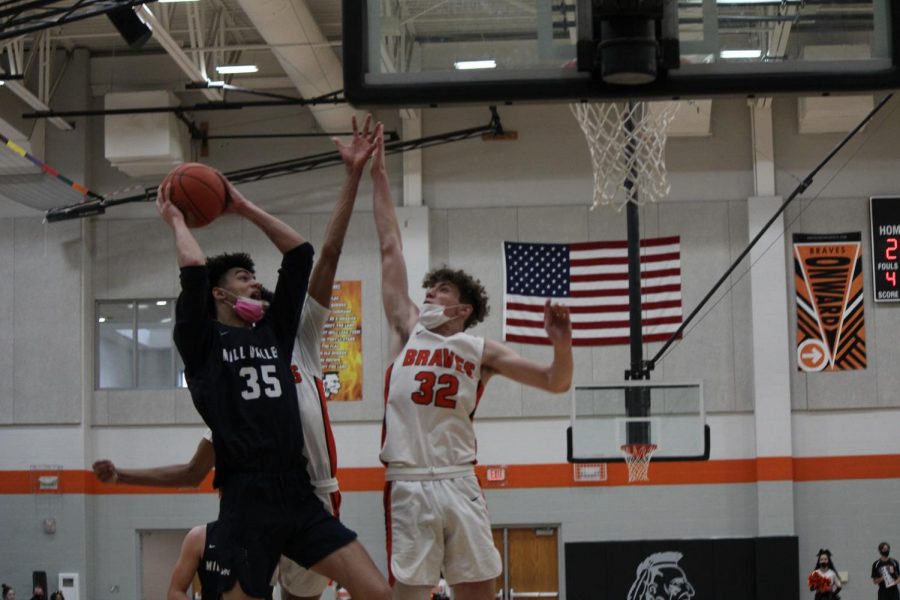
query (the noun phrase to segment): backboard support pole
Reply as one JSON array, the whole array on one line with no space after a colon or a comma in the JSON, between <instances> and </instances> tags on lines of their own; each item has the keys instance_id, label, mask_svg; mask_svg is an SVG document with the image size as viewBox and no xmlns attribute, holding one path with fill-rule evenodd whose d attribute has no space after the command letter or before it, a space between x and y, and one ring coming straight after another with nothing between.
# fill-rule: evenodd
<instances>
[{"instance_id":1,"label":"backboard support pole","mask_svg":"<svg viewBox=\"0 0 900 600\"><path fill-rule=\"evenodd\" d=\"M643 357L641 278L640 239L640 219L638 201L638 195L640 191L637 187L638 174L633 162L632 167L624 183L625 191L631 201L626 202L628 255L630 348L631 365L625 374L625 380L649 380L649 370L645 368ZM649 391L642 386L627 387L625 397L627 417L647 417L650 409ZM645 421L627 423L626 435L627 443L631 444L650 443L650 423ZM633 156L635 149L633 139L630 135L634 128L634 123L631 116L633 112L633 103L629 103L629 115L624 123L629 135L629 141L625 148L625 152Z\"/></svg>"}]
</instances>

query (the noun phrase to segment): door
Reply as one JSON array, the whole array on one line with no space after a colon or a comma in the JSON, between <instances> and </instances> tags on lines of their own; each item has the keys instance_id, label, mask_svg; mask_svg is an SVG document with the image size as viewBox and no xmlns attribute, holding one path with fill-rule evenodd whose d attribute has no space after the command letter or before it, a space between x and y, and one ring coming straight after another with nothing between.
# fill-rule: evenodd
<instances>
[{"instance_id":1,"label":"door","mask_svg":"<svg viewBox=\"0 0 900 600\"><path fill-rule=\"evenodd\" d=\"M179 556L182 543L187 531L183 530L147 530L139 532L140 548L140 576L141 596L142 600L156 600L166 597L173 567Z\"/></svg>"},{"instance_id":2,"label":"door","mask_svg":"<svg viewBox=\"0 0 900 600\"><path fill-rule=\"evenodd\" d=\"M555 599L559 597L559 575L558 528L554 526L510 528L497 528L493 530L495 543L503 558L504 572L497 580L496 591L498 600L523 600L531 598Z\"/></svg>"}]
</instances>

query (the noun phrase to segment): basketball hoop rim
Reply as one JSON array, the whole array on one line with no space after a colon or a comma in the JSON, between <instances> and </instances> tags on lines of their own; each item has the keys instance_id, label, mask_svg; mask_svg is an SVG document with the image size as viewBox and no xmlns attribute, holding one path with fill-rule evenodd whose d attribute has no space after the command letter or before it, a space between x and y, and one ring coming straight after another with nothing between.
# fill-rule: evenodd
<instances>
[{"instance_id":1,"label":"basketball hoop rim","mask_svg":"<svg viewBox=\"0 0 900 600\"><path fill-rule=\"evenodd\" d=\"M649 453L650 455L658 449L657 444L649 443L632 443L630 444L624 444L619 448L622 452L635 457L645 456Z\"/></svg>"}]
</instances>

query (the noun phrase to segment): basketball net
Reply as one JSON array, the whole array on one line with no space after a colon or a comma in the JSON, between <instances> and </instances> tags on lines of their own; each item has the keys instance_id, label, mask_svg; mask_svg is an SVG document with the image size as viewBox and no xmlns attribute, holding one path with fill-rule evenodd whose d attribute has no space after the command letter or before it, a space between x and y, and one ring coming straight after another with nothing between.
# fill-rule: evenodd
<instances>
[{"instance_id":1,"label":"basketball net","mask_svg":"<svg viewBox=\"0 0 900 600\"><path fill-rule=\"evenodd\" d=\"M628 469L628 482L649 481L649 465L652 455L657 449L657 444L652 444L637 443L635 444L626 444L620 447Z\"/></svg>"},{"instance_id":2,"label":"basketball net","mask_svg":"<svg viewBox=\"0 0 900 600\"><path fill-rule=\"evenodd\" d=\"M584 134L590 150L594 177L593 208L599 205L612 205L618 212L630 201L638 205L663 199L670 191L664 155L668 127L678 109L678 102L656 102L653 107L646 101L608 103L584 102L571 103L570 107Z\"/></svg>"}]
</instances>

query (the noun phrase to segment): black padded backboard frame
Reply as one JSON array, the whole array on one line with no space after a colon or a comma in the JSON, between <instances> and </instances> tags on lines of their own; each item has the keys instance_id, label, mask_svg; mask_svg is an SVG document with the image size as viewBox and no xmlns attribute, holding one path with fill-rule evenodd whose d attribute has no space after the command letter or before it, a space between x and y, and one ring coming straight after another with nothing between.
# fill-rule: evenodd
<instances>
[{"instance_id":1,"label":"black padded backboard frame","mask_svg":"<svg viewBox=\"0 0 900 600\"><path fill-rule=\"evenodd\" d=\"M900 34L900 5L889 3L887 24L891 46L888 58L883 66L862 72L855 71L851 61L827 61L828 65L816 70L775 70L763 73L739 66L728 67L732 72L714 73L705 65L687 65L663 75L652 83L636 86L606 84L588 77L573 79L554 77L487 81L428 81L372 84L366 82L366 66L369 62L368 0L343 0L343 56L345 96L356 107L399 106L433 106L472 103L502 103L643 98L654 99L705 98L726 96L751 97L779 95L824 95L900 89L900 43L893 42Z\"/></svg>"},{"instance_id":2,"label":"black padded backboard frame","mask_svg":"<svg viewBox=\"0 0 900 600\"><path fill-rule=\"evenodd\" d=\"M708 424L704 424L704 449L702 453L694 455L678 456L662 456L658 457L654 456L650 461L654 463L661 462L685 462L708 461L710 457L710 428ZM573 445L572 428L570 425L567 429L567 462L575 464L610 463L626 462L624 457L599 457L577 458L573 457Z\"/></svg>"}]
</instances>

